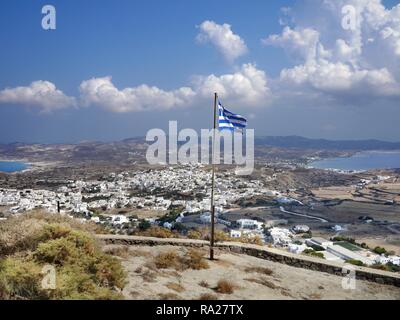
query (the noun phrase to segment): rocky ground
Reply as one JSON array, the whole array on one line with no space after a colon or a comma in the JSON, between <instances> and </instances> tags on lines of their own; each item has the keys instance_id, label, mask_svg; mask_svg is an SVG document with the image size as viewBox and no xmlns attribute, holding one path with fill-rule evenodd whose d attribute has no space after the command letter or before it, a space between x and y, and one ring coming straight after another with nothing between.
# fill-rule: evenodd
<instances>
[{"instance_id":1,"label":"rocky ground","mask_svg":"<svg viewBox=\"0 0 400 320\"><path fill-rule=\"evenodd\" d=\"M107 245L104 250L119 256L125 269L128 273L128 282L123 292L126 299L216 299L222 300L235 299L239 300L248 299L310 299L314 300L329 299L400 299L400 288L357 280L355 290L347 290L342 288L342 277L320 272L297 268L248 256L236 254L217 253L217 260L212 262L202 258L202 266L197 270L190 268L186 265L169 263L177 257L186 257L188 249L182 247L164 246L149 247L145 246L135 246L127 247L112 245ZM198 262L194 267L199 266Z\"/></svg>"}]
</instances>

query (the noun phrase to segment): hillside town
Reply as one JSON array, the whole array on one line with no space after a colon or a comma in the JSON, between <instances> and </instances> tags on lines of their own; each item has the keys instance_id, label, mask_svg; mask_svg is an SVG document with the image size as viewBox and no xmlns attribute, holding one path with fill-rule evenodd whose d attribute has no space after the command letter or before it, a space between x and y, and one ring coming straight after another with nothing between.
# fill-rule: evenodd
<instances>
[{"instance_id":1,"label":"hillside town","mask_svg":"<svg viewBox=\"0 0 400 320\"><path fill-rule=\"evenodd\" d=\"M171 230L179 225L183 235L190 228L206 227L211 223L210 204L210 172L200 165L195 166L178 167L171 166L163 169L132 172L112 173L98 181L77 181L71 180L56 190L32 189L19 190L13 189L0 189L0 208L7 208L6 213L3 209L1 220L12 214L19 214L39 208L51 213L67 214L83 221L90 221L107 226L111 232L128 234L135 230L142 221L146 221L149 225L153 225ZM312 237L312 229L307 225L296 225L289 228L284 228L288 221L282 219L268 220L241 217L235 220L225 217L228 211L238 207L236 201L264 195L272 199L282 212L289 212L284 209L285 205L304 206L301 201L287 196L278 191L267 189L260 180L249 180L236 175L234 171L225 171L219 175L216 181L216 223L230 240L251 239L258 239L258 243L271 246L297 254L306 254L343 263L347 261L366 266L383 265L400 266L400 257L388 252L375 252L370 249L338 239L329 240L318 237ZM135 214L128 214L122 209L129 209L132 213L136 210L145 210L158 213L140 220ZM361 180L357 186L358 190L370 182ZM339 224L332 227L335 232L343 229Z\"/></svg>"}]
</instances>

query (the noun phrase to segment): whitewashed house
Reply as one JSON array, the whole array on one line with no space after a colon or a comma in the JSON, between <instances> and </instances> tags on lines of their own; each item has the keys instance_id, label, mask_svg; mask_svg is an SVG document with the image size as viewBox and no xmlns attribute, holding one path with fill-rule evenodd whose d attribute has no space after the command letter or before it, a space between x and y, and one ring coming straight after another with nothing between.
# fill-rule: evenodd
<instances>
[{"instance_id":1,"label":"whitewashed house","mask_svg":"<svg viewBox=\"0 0 400 320\"><path fill-rule=\"evenodd\" d=\"M242 232L239 230L230 230L230 237L233 238L240 238L242 236Z\"/></svg>"}]
</instances>

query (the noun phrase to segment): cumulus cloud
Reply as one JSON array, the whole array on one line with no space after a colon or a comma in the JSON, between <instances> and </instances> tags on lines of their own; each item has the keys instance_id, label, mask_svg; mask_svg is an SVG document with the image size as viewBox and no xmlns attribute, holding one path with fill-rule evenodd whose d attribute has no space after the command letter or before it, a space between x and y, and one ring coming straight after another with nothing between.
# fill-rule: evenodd
<instances>
[{"instance_id":1,"label":"cumulus cloud","mask_svg":"<svg viewBox=\"0 0 400 320\"><path fill-rule=\"evenodd\" d=\"M82 81L79 87L80 95L79 99L66 96L51 83L47 81L35 81L28 87L19 87L0 91L0 103L8 103L39 106L42 111L50 111L72 106L86 107L90 106L99 107L111 112L123 113L173 109L178 108L188 108L201 105L211 98L214 92L218 92L219 96L226 102L233 102L239 107L256 107L268 105L270 98L270 90L268 86L267 77L264 71L260 70L253 64L243 64L236 72L220 75L194 76L189 85L173 90L166 91L157 87L144 84L138 86L119 89L113 84L111 76L94 78Z\"/></svg>"},{"instance_id":2,"label":"cumulus cloud","mask_svg":"<svg viewBox=\"0 0 400 320\"><path fill-rule=\"evenodd\" d=\"M270 90L267 83L267 77L264 71L260 70L253 64L245 64L236 72L231 74L227 74L219 76L211 75L204 77L198 77L195 81L195 89L198 95L205 97L209 96L213 92L218 92L220 96L229 101L235 101L235 104L250 107L264 106L268 104L270 95Z\"/></svg>"},{"instance_id":3,"label":"cumulus cloud","mask_svg":"<svg viewBox=\"0 0 400 320\"><path fill-rule=\"evenodd\" d=\"M115 112L129 112L168 109L188 105L195 94L192 89L188 87L184 87L171 91L165 91L156 87L143 84L137 87L127 88L121 90L115 87L112 81L111 77L102 77L83 81L80 86L81 98L83 105L94 105L102 107L107 110Z\"/></svg>"},{"instance_id":4,"label":"cumulus cloud","mask_svg":"<svg viewBox=\"0 0 400 320\"><path fill-rule=\"evenodd\" d=\"M195 104L201 104L205 99L209 99L215 91L227 101L235 101L243 107L249 107L265 105L269 94L266 75L263 71L257 69L255 65L251 64L245 64L236 72L231 74L202 76L194 76L191 86L186 87L182 87L178 89L169 91L165 91L156 87L152 87L144 84L136 87L119 89L112 83L111 77L93 78L82 82L80 86L81 98L82 105L87 106L91 105L98 106L113 112L131 112L157 110L165 110L182 107L189 107Z\"/></svg>"},{"instance_id":5,"label":"cumulus cloud","mask_svg":"<svg viewBox=\"0 0 400 320\"><path fill-rule=\"evenodd\" d=\"M60 90L58 90L54 84L48 81L33 81L29 86L23 86L12 88L7 88L1 91L0 92L0 103L5 104L15 104L38 107L44 112L49 112L67 107L76 106L76 102L75 98L67 96Z\"/></svg>"},{"instance_id":6,"label":"cumulus cloud","mask_svg":"<svg viewBox=\"0 0 400 320\"><path fill-rule=\"evenodd\" d=\"M281 34L270 35L262 40L263 44L283 48L296 64L292 67L283 69L280 74L279 87L285 87L296 86L299 91L309 89L339 97L346 95L365 97L400 97L400 66L398 57L400 46L400 5L390 9L386 9L380 0L318 0L316 1L306 1L299 12L294 9L290 11L292 26L286 25ZM347 5L353 6L356 12L354 28L350 31L342 27L343 14L342 8Z\"/></svg>"},{"instance_id":7,"label":"cumulus cloud","mask_svg":"<svg viewBox=\"0 0 400 320\"><path fill-rule=\"evenodd\" d=\"M198 42L203 43L210 43L215 46L228 62L232 62L242 55L246 54L248 50L246 45L239 35L233 33L231 29L231 25L225 23L221 25L216 23L212 21L205 21L199 26L200 32L197 37Z\"/></svg>"},{"instance_id":8,"label":"cumulus cloud","mask_svg":"<svg viewBox=\"0 0 400 320\"><path fill-rule=\"evenodd\" d=\"M296 60L301 59L305 61L309 61L315 59L317 55L318 46L320 45L319 40L319 32L311 28L307 28L296 30L291 29L290 27L286 26L283 31L281 35L271 35L261 41L265 45L272 45L281 47L285 49L289 55L290 55Z\"/></svg>"}]
</instances>

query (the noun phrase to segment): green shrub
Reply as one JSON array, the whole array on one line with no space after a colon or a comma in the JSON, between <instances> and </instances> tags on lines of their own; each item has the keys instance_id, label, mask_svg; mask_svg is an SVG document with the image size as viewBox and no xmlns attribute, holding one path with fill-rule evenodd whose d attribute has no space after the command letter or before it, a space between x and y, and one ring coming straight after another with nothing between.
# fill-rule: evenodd
<instances>
[{"instance_id":1,"label":"green shrub","mask_svg":"<svg viewBox=\"0 0 400 320\"><path fill-rule=\"evenodd\" d=\"M324 258L324 257L323 253L315 251L314 249L308 248L303 251L304 254L311 256L322 258Z\"/></svg>"},{"instance_id":2,"label":"green shrub","mask_svg":"<svg viewBox=\"0 0 400 320\"><path fill-rule=\"evenodd\" d=\"M29 234L30 245L28 251L21 250L24 246L13 256L0 261L0 298L11 299L121 299L122 295L118 291L124 288L126 275L118 259L103 252L90 234L84 231L74 229L66 223L53 223L44 225L33 233ZM56 290L41 290L41 282L43 278L41 271L45 264L50 264L56 268ZM17 241L27 241L22 238Z\"/></svg>"},{"instance_id":3,"label":"green shrub","mask_svg":"<svg viewBox=\"0 0 400 320\"><path fill-rule=\"evenodd\" d=\"M145 231L151 227L151 226L150 222L146 220L142 220L142 222L141 220L138 226L139 230L144 231Z\"/></svg>"},{"instance_id":4,"label":"green shrub","mask_svg":"<svg viewBox=\"0 0 400 320\"><path fill-rule=\"evenodd\" d=\"M377 254L381 255L382 254L386 254L387 252L385 248L377 246L377 247L374 248L373 251L374 252Z\"/></svg>"},{"instance_id":5,"label":"green shrub","mask_svg":"<svg viewBox=\"0 0 400 320\"><path fill-rule=\"evenodd\" d=\"M18 258L11 258L11 257L1 261L0 266L0 297L3 299L21 299L27 297L31 299L41 299L46 297L45 293L41 290L40 281L42 279L41 268L33 262Z\"/></svg>"},{"instance_id":6,"label":"green shrub","mask_svg":"<svg viewBox=\"0 0 400 320\"><path fill-rule=\"evenodd\" d=\"M355 259L350 259L345 261L350 264L352 264L358 266L364 266L364 263L362 261Z\"/></svg>"}]
</instances>

